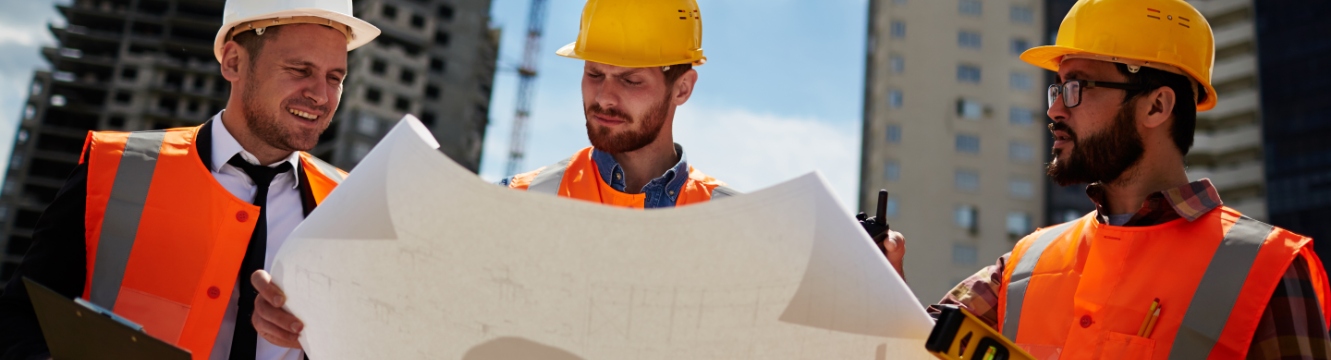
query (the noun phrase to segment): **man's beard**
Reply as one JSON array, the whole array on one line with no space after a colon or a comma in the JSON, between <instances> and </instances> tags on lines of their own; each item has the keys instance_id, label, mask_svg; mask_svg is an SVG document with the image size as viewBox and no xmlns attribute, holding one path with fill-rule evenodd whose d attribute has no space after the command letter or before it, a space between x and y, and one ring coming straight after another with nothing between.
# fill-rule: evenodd
<instances>
[{"instance_id":1,"label":"man's beard","mask_svg":"<svg viewBox=\"0 0 1331 360\"><path fill-rule=\"evenodd\" d=\"M1141 135L1136 131L1133 101L1124 105L1116 115L1112 125L1102 133L1089 136L1082 140L1077 140L1077 136L1065 123L1056 122L1049 125L1051 130L1065 131L1073 141L1073 149L1063 161L1051 161L1047 168L1047 173L1060 187L1081 183L1112 183L1143 157L1144 147ZM1057 157L1062 150L1055 150L1053 154Z\"/></svg>"},{"instance_id":2,"label":"man's beard","mask_svg":"<svg viewBox=\"0 0 1331 360\"><path fill-rule=\"evenodd\" d=\"M614 154L636 151L650 144L657 139L664 126L668 113L670 104L668 91L667 96L654 106L641 118L634 118L616 108L604 109L594 102L584 108L587 119L586 127L589 140L596 149L609 153ZM599 115L621 119L625 121L625 129L619 133L615 134L610 127L596 127L592 115ZM631 126L642 122L636 129Z\"/></svg>"},{"instance_id":3,"label":"man's beard","mask_svg":"<svg viewBox=\"0 0 1331 360\"><path fill-rule=\"evenodd\" d=\"M242 99L245 105L243 114L246 119L247 128L251 134L268 145L283 151L307 151L315 145L319 136L327 127L330 123L325 125L317 130L304 132L285 128L278 117L278 112L285 112L290 105L302 105L307 108L321 112L326 116L332 115L327 106L318 106L311 102L308 98L302 97L287 100L280 104L278 109L269 108L258 96L258 81L248 81ZM251 71L251 80L259 80L254 76Z\"/></svg>"}]
</instances>

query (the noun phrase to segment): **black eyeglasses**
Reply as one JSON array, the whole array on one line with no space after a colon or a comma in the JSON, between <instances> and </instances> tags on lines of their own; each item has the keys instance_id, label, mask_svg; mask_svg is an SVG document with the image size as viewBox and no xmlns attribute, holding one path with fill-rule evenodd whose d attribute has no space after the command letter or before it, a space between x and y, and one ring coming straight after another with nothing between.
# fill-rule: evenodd
<instances>
[{"instance_id":1,"label":"black eyeglasses","mask_svg":"<svg viewBox=\"0 0 1331 360\"><path fill-rule=\"evenodd\" d=\"M1082 90L1097 87L1118 89L1130 91L1136 91L1146 89L1144 85L1125 83L1096 81L1088 80L1069 80L1061 84L1052 84L1048 87L1047 102L1048 106L1051 107L1061 92L1063 99L1063 104L1068 108L1076 107L1080 104Z\"/></svg>"}]
</instances>

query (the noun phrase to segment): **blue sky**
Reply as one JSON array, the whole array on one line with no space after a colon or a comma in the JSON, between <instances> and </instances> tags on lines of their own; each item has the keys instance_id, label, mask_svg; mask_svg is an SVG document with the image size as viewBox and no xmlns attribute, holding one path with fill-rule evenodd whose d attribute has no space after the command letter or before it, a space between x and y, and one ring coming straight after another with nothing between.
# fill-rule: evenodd
<instances>
[{"instance_id":1,"label":"blue sky","mask_svg":"<svg viewBox=\"0 0 1331 360\"><path fill-rule=\"evenodd\" d=\"M703 48L710 61L697 69L701 75L693 98L677 111L675 137L686 149L691 165L744 191L753 191L814 170L821 170L847 207L854 206L859 160L867 0L796 1L792 0L699 0L704 30ZM548 13L524 169L532 169L560 160L587 145L579 87L582 62L554 55L554 50L576 38L583 0L548 0ZM0 164L6 163L32 71L47 66L37 53L40 46L54 43L45 27L49 21L61 22L50 0L9 2L0 14L0 65ZM529 0L495 0L492 4L492 24L504 30L481 171L482 177L494 181L503 176L516 94L516 69L521 59Z\"/></svg>"}]
</instances>

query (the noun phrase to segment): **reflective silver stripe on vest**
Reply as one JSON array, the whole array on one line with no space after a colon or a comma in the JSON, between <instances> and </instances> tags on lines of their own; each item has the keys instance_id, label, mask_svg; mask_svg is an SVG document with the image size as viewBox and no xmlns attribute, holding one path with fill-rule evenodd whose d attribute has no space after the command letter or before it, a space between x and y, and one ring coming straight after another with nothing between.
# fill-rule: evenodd
<instances>
[{"instance_id":1,"label":"reflective silver stripe on vest","mask_svg":"<svg viewBox=\"0 0 1331 360\"><path fill-rule=\"evenodd\" d=\"M1026 289L1039 259L1048 246L1073 225L1080 221L1071 221L1053 227L1043 232L1027 249L1021 256L1018 262L1013 269L1011 277L1006 289L1006 295L1004 319L1002 330L1004 336L1015 342L1017 338L1019 326Z\"/></svg>"},{"instance_id":2,"label":"reflective silver stripe on vest","mask_svg":"<svg viewBox=\"0 0 1331 360\"><path fill-rule=\"evenodd\" d=\"M1169 359L1198 359L1207 358L1216 344L1229 318L1247 277L1267 236L1274 230L1272 226L1242 215L1225 235L1220 246L1216 249L1188 307L1171 349Z\"/></svg>"},{"instance_id":3,"label":"reflective silver stripe on vest","mask_svg":"<svg viewBox=\"0 0 1331 360\"><path fill-rule=\"evenodd\" d=\"M546 167L538 173L529 185L527 191L532 192L544 193L552 195L558 195L559 188L565 173L571 162L571 158Z\"/></svg>"},{"instance_id":4,"label":"reflective silver stripe on vest","mask_svg":"<svg viewBox=\"0 0 1331 360\"><path fill-rule=\"evenodd\" d=\"M137 232L159 155L166 133L162 131L133 132L129 136L116 173L102 221L102 228L99 236L90 289L91 302L107 309L114 308Z\"/></svg>"},{"instance_id":5,"label":"reflective silver stripe on vest","mask_svg":"<svg viewBox=\"0 0 1331 360\"><path fill-rule=\"evenodd\" d=\"M708 200L715 200L733 196L740 195L741 192L727 186L722 185L714 188L711 193L711 198Z\"/></svg>"},{"instance_id":6,"label":"reflective silver stripe on vest","mask_svg":"<svg viewBox=\"0 0 1331 360\"><path fill-rule=\"evenodd\" d=\"M345 177L336 167L321 160L313 156L309 156L307 157L303 157L302 160L307 160L319 170L325 176L336 183L342 182L345 178Z\"/></svg>"}]
</instances>

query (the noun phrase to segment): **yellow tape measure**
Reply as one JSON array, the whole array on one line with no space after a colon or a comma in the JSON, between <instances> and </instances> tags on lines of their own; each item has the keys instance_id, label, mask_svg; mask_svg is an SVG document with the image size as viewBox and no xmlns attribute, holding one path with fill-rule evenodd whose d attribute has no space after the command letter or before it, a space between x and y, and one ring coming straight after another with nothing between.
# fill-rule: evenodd
<instances>
[{"instance_id":1,"label":"yellow tape measure","mask_svg":"<svg viewBox=\"0 0 1331 360\"><path fill-rule=\"evenodd\" d=\"M925 344L927 351L944 360L1035 360L1035 358L1017 346L999 332L990 327L977 317L965 310L952 305L944 305L935 326Z\"/></svg>"}]
</instances>

